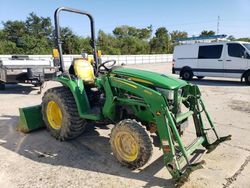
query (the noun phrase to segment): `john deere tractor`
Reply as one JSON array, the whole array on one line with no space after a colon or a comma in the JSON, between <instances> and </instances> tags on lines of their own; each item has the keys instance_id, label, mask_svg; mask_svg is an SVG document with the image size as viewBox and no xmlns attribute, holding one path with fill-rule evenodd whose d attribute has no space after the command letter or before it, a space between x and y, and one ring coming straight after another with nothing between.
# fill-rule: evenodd
<instances>
[{"instance_id":1,"label":"john deere tractor","mask_svg":"<svg viewBox=\"0 0 250 188\"><path fill-rule=\"evenodd\" d=\"M113 154L119 162L131 169L136 169L141 167L147 163L153 153L152 140L149 133L155 133L159 139L160 143L160 147L163 153L165 165L174 179L179 180L188 175L192 170L196 169L199 163L192 164L190 158L191 154L201 145L210 151L216 147L219 143L230 138L230 136L224 137L219 137L202 100L200 91L198 87L185 81L165 75L152 72L115 66L116 60L102 62L97 53L96 46L94 23L93 17L88 12L62 7L55 11L55 18L56 40L57 48L54 52L55 61L59 62L61 74L54 79L63 85L46 91L42 99L42 104L38 106L20 109L21 115L21 120L25 125L28 131L34 129L40 124L45 124L52 136L61 141L73 139L80 135L84 132L86 126L93 126L94 122L103 122L107 124L111 123L115 125L110 134L110 143ZM91 34L91 45L93 49L93 60L84 57L74 59L69 69L65 70L62 48L62 42L59 24L59 14L63 11L75 13L87 16L90 20ZM196 134L196 138L190 145L185 146L181 138L183 132L189 117L193 119ZM215 135L216 139L211 143L208 138L208 131L212 131ZM42 114L42 120L38 121L40 114ZM33 112L32 118L29 112ZM207 120L205 125L204 116Z\"/></svg>"}]
</instances>

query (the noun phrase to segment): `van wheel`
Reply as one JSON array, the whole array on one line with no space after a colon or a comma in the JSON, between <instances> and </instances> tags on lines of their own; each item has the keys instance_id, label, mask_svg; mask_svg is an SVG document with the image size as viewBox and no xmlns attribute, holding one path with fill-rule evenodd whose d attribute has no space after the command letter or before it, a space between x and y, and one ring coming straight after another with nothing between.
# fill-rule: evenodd
<instances>
[{"instance_id":1,"label":"van wheel","mask_svg":"<svg viewBox=\"0 0 250 188\"><path fill-rule=\"evenodd\" d=\"M204 78L204 76L197 76L197 79L200 80Z\"/></svg>"},{"instance_id":2,"label":"van wheel","mask_svg":"<svg viewBox=\"0 0 250 188\"><path fill-rule=\"evenodd\" d=\"M245 81L247 85L250 85L250 72L247 72L245 76Z\"/></svg>"},{"instance_id":3,"label":"van wheel","mask_svg":"<svg viewBox=\"0 0 250 188\"><path fill-rule=\"evenodd\" d=\"M193 78L193 74L191 70L183 70L181 76L183 80L191 80Z\"/></svg>"},{"instance_id":4,"label":"van wheel","mask_svg":"<svg viewBox=\"0 0 250 188\"><path fill-rule=\"evenodd\" d=\"M5 90L5 84L4 83L0 83L0 90Z\"/></svg>"}]
</instances>

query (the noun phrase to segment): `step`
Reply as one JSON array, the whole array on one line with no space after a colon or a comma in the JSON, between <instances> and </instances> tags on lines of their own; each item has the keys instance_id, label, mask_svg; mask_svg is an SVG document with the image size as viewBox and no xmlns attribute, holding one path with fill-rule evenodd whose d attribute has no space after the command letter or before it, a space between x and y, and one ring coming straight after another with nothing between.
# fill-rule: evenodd
<instances>
[{"instance_id":1,"label":"step","mask_svg":"<svg viewBox=\"0 0 250 188\"><path fill-rule=\"evenodd\" d=\"M178 123L189 117L193 115L195 113L192 111L187 111L189 112L182 113L177 115L176 119L176 123Z\"/></svg>"},{"instance_id":2,"label":"step","mask_svg":"<svg viewBox=\"0 0 250 188\"><path fill-rule=\"evenodd\" d=\"M185 148L188 158L190 157L192 153L197 151L201 149L198 148L204 143L205 139L204 137L197 137L197 138L193 140L191 144ZM180 152L179 155L178 159L178 163L182 166L183 164L186 165L186 161L184 157L183 153ZM189 158L189 162L191 162L195 159L190 160Z\"/></svg>"},{"instance_id":3,"label":"step","mask_svg":"<svg viewBox=\"0 0 250 188\"><path fill-rule=\"evenodd\" d=\"M205 140L205 138L201 136L202 137L198 137L194 140L193 141L186 149L187 150L187 154L189 155L195 151L201 144L202 146L202 144Z\"/></svg>"}]
</instances>

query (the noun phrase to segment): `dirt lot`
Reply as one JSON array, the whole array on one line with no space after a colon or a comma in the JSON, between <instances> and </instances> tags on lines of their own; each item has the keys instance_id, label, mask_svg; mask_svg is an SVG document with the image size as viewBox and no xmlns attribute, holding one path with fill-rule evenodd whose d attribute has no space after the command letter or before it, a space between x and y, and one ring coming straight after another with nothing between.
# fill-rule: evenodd
<instances>
[{"instance_id":1,"label":"dirt lot","mask_svg":"<svg viewBox=\"0 0 250 188\"><path fill-rule=\"evenodd\" d=\"M70 187L126 187L174 187L174 183L170 175L164 166L161 151L155 146L153 156L148 165L140 170L132 171L121 166L112 155L109 143L109 136L111 125L107 127L99 127L89 126L87 131L81 136L75 140L68 142L60 142L51 137L46 130L40 130L27 135L16 131L16 126L18 122L18 108L37 104L41 103L41 99L42 95L37 95L37 89L26 85L8 85L6 91L0 91L0 187ZM211 115L221 136L232 134L232 140L219 145L217 149L211 153L202 156L206 163L203 168L192 173L189 180L183 187L250 187L250 106L250 87L247 86L234 79L220 79L208 78L201 81L192 81L200 86L207 108ZM157 71L163 73L170 73L171 69L169 64L159 64L155 65L143 65L135 67ZM193 136L193 130L187 130L186 135L189 137ZM55 83L51 82L46 85L45 90L55 85Z\"/></svg>"}]
</instances>

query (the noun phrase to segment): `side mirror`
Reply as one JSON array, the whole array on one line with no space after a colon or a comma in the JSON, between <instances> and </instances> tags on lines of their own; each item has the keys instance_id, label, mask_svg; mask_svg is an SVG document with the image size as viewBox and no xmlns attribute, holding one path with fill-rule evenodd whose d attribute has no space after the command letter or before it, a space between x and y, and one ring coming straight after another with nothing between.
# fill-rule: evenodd
<instances>
[{"instance_id":1,"label":"side mirror","mask_svg":"<svg viewBox=\"0 0 250 188\"><path fill-rule=\"evenodd\" d=\"M244 51L244 58L246 59L250 59L250 57L247 51Z\"/></svg>"}]
</instances>

